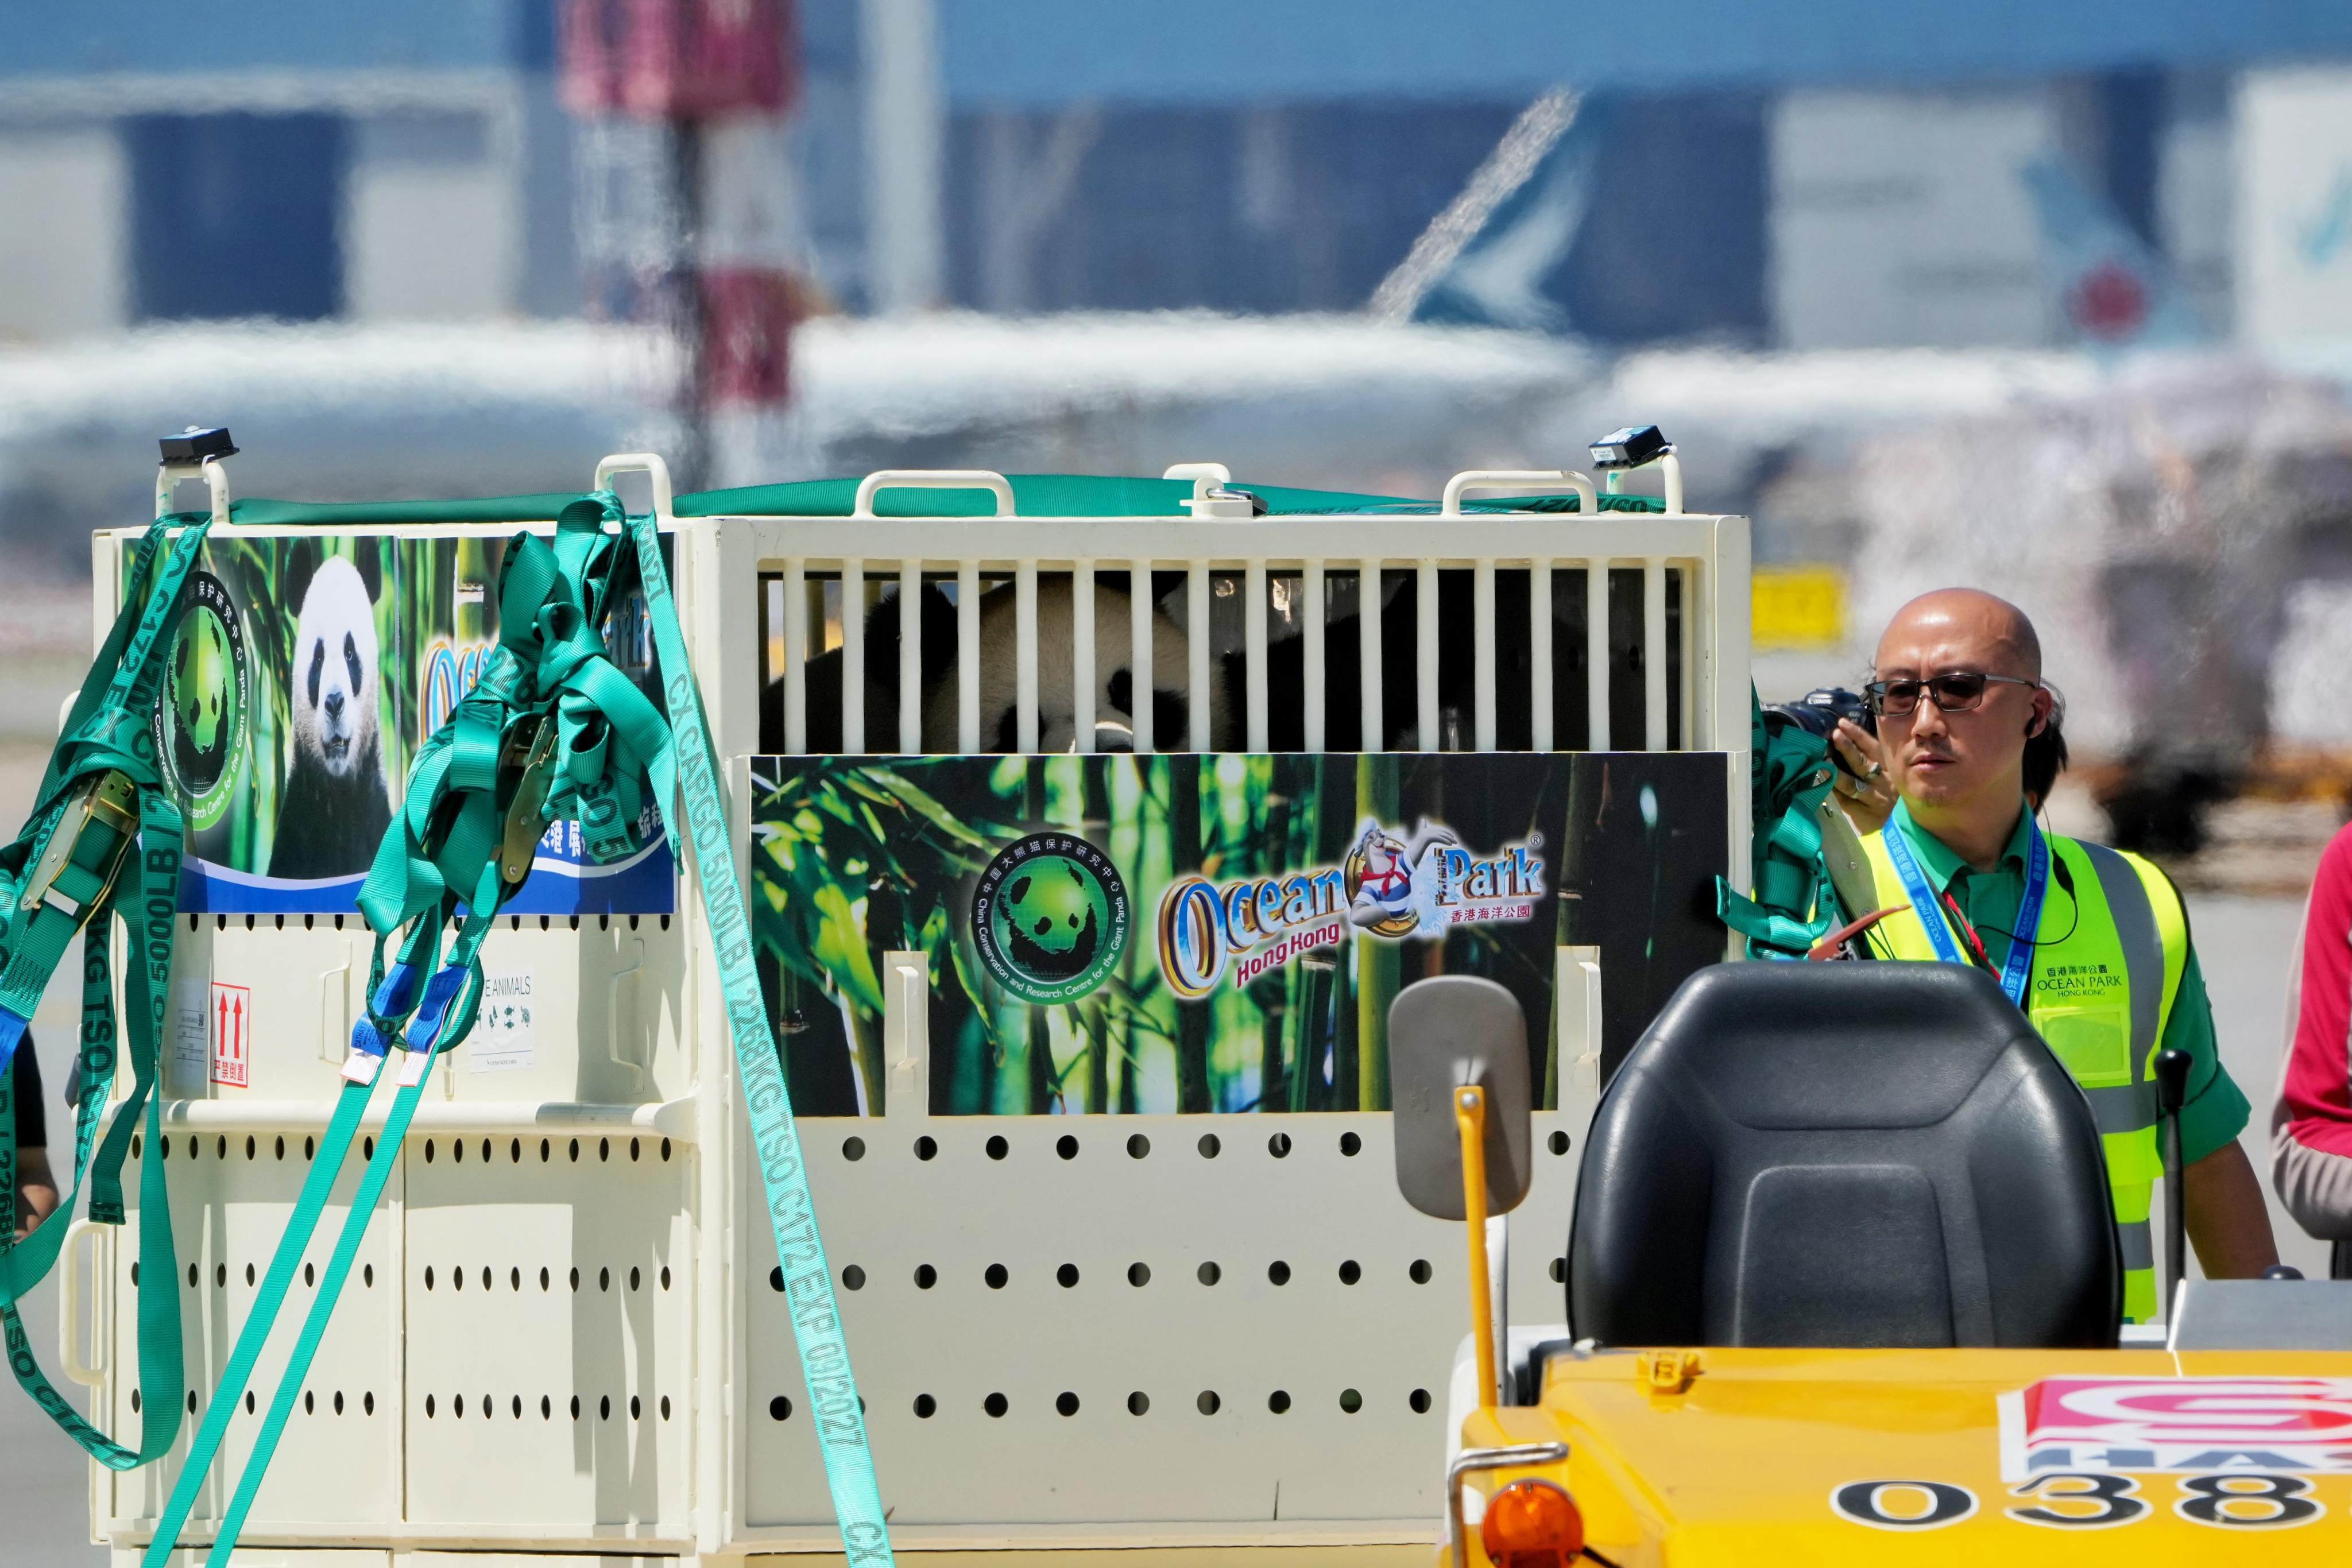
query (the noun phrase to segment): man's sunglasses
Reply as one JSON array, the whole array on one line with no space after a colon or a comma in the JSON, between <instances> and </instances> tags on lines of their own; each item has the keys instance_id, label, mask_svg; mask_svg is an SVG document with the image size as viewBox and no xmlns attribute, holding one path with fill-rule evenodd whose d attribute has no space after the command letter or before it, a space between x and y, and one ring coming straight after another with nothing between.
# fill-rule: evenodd
<instances>
[{"instance_id":1,"label":"man's sunglasses","mask_svg":"<svg viewBox=\"0 0 2352 1568\"><path fill-rule=\"evenodd\" d=\"M1945 714L1970 711L1981 705L1989 684L2011 684L2034 688L2042 684L2034 680L1974 672L1951 672L1923 680L1905 679L1874 681L1862 687L1873 712L1882 716L1904 716L1915 714L1923 693Z\"/></svg>"}]
</instances>

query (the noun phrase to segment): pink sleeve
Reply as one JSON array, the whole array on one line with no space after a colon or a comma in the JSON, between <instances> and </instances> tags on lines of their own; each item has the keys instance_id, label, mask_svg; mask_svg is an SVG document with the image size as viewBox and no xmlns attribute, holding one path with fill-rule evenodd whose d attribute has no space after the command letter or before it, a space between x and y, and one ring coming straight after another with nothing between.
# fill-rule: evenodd
<instances>
[{"instance_id":1,"label":"pink sleeve","mask_svg":"<svg viewBox=\"0 0 2352 1568\"><path fill-rule=\"evenodd\" d=\"M2352 1060L2347 1060L2347 1040L2352 1040L2352 826L2332 839L2317 867L2303 934L2294 1030L2280 1085L2280 1103L2273 1125L2296 1143L2317 1153L2352 1157Z\"/></svg>"}]
</instances>

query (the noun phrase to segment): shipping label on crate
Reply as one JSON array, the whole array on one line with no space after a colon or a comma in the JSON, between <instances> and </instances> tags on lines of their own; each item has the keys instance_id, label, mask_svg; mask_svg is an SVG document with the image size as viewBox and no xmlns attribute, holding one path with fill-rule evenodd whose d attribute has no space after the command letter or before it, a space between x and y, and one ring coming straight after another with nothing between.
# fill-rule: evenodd
<instances>
[{"instance_id":1,"label":"shipping label on crate","mask_svg":"<svg viewBox=\"0 0 2352 1568\"><path fill-rule=\"evenodd\" d=\"M1522 1003L1542 1104L1558 1103L1551 989L1557 945L1602 947L1605 1059L1613 1062L1685 977L1721 956L1725 935L1713 915L1714 878L1727 867L1726 764L1718 754L1492 754L765 758L753 760L753 921L796 1108L807 1114L881 1113L881 965L889 950L929 954L931 1109L947 1113L1388 1109L1386 1009L1402 984L1440 972L1483 975L1507 986Z\"/></svg>"},{"instance_id":2,"label":"shipping label on crate","mask_svg":"<svg viewBox=\"0 0 2352 1568\"><path fill-rule=\"evenodd\" d=\"M508 544L504 538L426 538L391 532L211 538L184 588L152 727L158 755L186 820L189 845L179 897L184 914L348 914L401 798L412 758L477 681L498 640L497 580ZM592 863L574 824L552 823L538 844L531 878L506 909L517 915L662 914L675 910L676 864L650 801L640 824L646 847L619 864ZM643 597L632 591L614 606L604 631L615 664L659 702Z\"/></svg>"},{"instance_id":3,"label":"shipping label on crate","mask_svg":"<svg viewBox=\"0 0 2352 1568\"><path fill-rule=\"evenodd\" d=\"M213 982L210 986L211 1051L209 1078L212 1083L239 1088L250 1087L252 993L250 988Z\"/></svg>"}]
</instances>

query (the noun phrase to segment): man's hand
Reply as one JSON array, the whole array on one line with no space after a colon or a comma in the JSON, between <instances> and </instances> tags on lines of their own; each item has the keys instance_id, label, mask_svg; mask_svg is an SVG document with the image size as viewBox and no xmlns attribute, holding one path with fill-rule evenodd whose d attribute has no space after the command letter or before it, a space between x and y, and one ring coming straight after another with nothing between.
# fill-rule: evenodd
<instances>
[{"instance_id":1,"label":"man's hand","mask_svg":"<svg viewBox=\"0 0 2352 1568\"><path fill-rule=\"evenodd\" d=\"M1883 829L1898 798L1894 779L1885 768L1885 751L1879 740L1851 720L1841 718L1830 738L1832 746L1844 759L1852 772L1841 769L1833 773L1832 785L1837 800L1858 832L1866 835Z\"/></svg>"},{"instance_id":2,"label":"man's hand","mask_svg":"<svg viewBox=\"0 0 2352 1568\"><path fill-rule=\"evenodd\" d=\"M60 1197L45 1148L29 1147L17 1150L15 1240L21 1241L58 1207Z\"/></svg>"},{"instance_id":3,"label":"man's hand","mask_svg":"<svg viewBox=\"0 0 2352 1568\"><path fill-rule=\"evenodd\" d=\"M2279 1260L2260 1183L2241 1145L2234 1140L2187 1167L2184 1180L2186 1228L2208 1279L2254 1279Z\"/></svg>"}]
</instances>

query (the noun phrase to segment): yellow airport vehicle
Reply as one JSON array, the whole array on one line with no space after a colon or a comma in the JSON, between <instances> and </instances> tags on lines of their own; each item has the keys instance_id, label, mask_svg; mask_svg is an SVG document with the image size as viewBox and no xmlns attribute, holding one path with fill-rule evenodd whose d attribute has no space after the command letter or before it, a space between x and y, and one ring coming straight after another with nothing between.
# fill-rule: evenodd
<instances>
[{"instance_id":1,"label":"yellow airport vehicle","mask_svg":"<svg viewBox=\"0 0 2352 1568\"><path fill-rule=\"evenodd\" d=\"M1989 978L1958 967L1853 963L1719 966L1689 980L1620 1069L1587 1142L1570 1260L1571 1329L1499 1373L1489 1296L1473 1292L1476 1407L1465 1415L1447 1477L1451 1563L1501 1568L1780 1563L2343 1563L2352 1526L2352 1284L2285 1279L2179 1285L2168 1334L2120 1331L2117 1257L2091 1109ZM1473 1279L1484 1277L1486 1219L1524 1194L1528 1145L1517 1008L1486 981L1448 977L1407 988L1391 1022L1399 1082L1399 1185L1424 1213L1468 1219Z\"/></svg>"}]
</instances>

